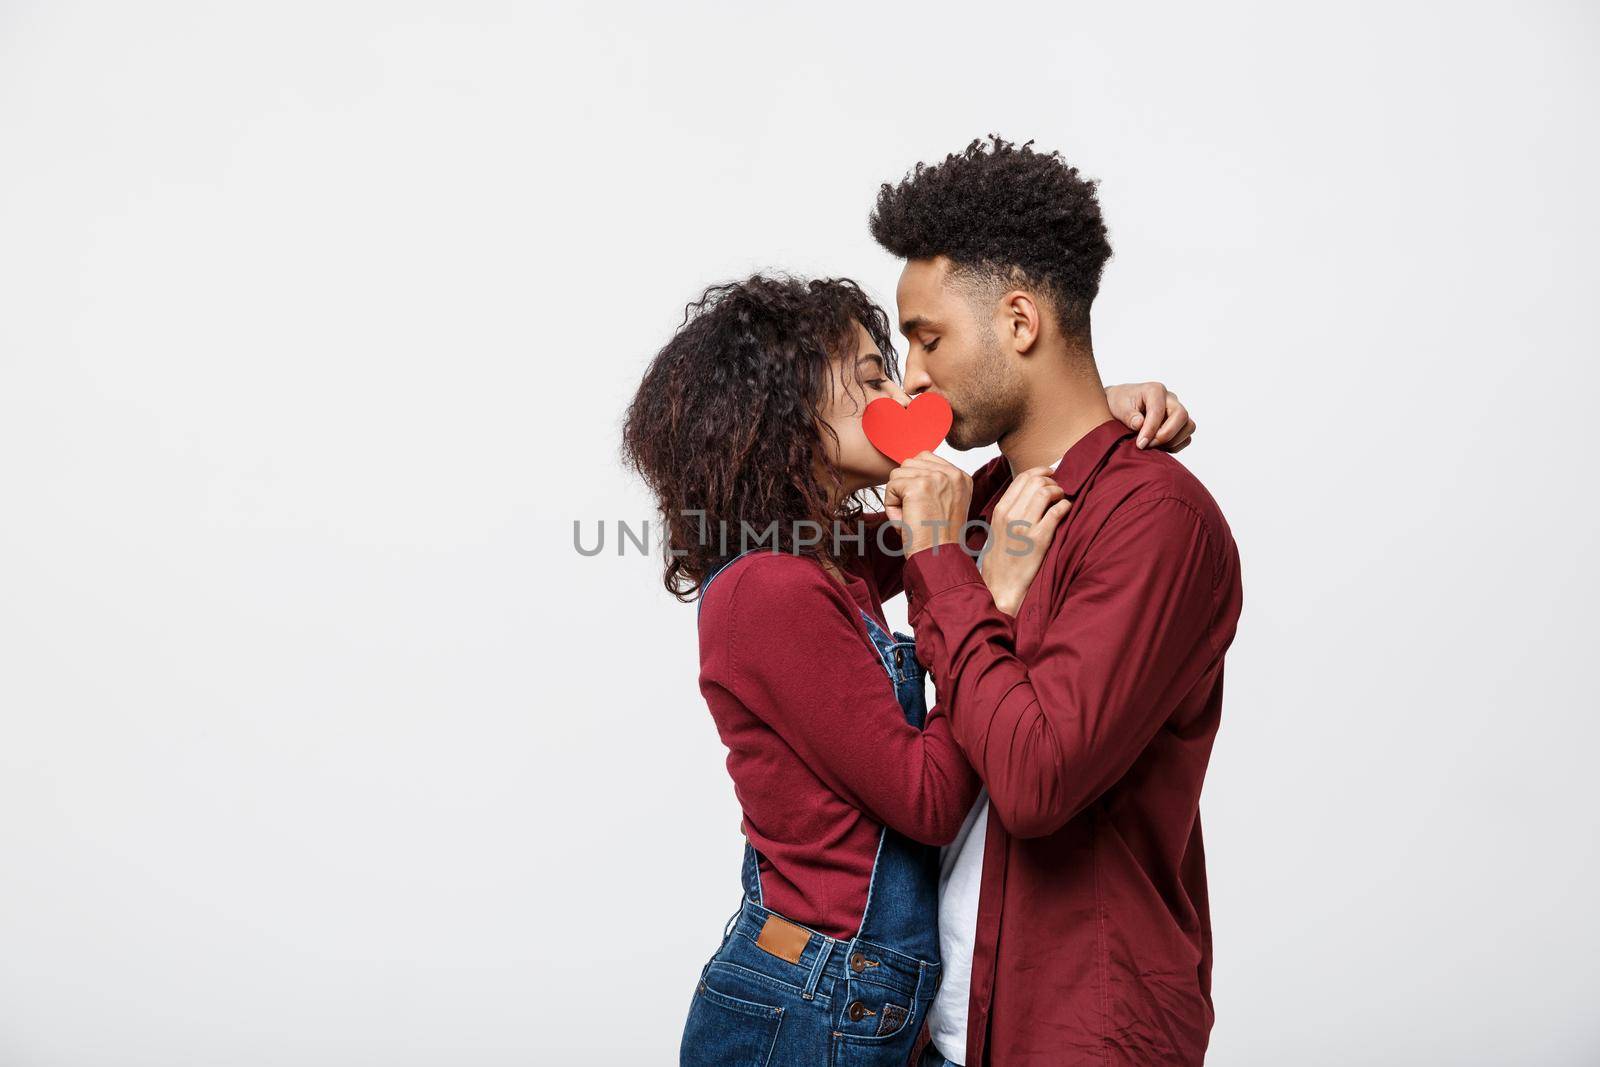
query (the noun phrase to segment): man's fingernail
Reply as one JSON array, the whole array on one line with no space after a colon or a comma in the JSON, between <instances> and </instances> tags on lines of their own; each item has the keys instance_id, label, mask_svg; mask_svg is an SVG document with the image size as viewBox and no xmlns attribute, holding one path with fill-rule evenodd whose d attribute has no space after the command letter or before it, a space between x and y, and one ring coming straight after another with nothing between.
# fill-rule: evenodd
<instances>
[{"instance_id":1,"label":"man's fingernail","mask_svg":"<svg viewBox=\"0 0 1600 1067\"><path fill-rule=\"evenodd\" d=\"M1142 424L1143 418L1142 414L1135 413L1132 418L1131 423L1134 428L1138 427Z\"/></svg>"},{"instance_id":2,"label":"man's fingernail","mask_svg":"<svg viewBox=\"0 0 1600 1067\"><path fill-rule=\"evenodd\" d=\"M1148 438L1144 437L1139 437L1137 444L1140 449L1146 448L1148 444Z\"/></svg>"}]
</instances>

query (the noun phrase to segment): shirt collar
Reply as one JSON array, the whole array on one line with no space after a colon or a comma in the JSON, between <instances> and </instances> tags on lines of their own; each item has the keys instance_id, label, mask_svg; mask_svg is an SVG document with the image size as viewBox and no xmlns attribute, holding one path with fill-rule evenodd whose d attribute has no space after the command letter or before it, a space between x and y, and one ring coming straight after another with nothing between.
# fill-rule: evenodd
<instances>
[{"instance_id":1,"label":"shirt collar","mask_svg":"<svg viewBox=\"0 0 1600 1067\"><path fill-rule=\"evenodd\" d=\"M1100 424L1071 446L1056 464L1053 477L1069 498L1075 498L1095 471L1116 445L1133 436L1135 432L1113 417Z\"/></svg>"},{"instance_id":2,"label":"shirt collar","mask_svg":"<svg viewBox=\"0 0 1600 1067\"><path fill-rule=\"evenodd\" d=\"M1133 436L1134 432L1113 417L1097 426L1072 446L1055 465L1054 478L1062 487L1069 499L1076 498L1086 482L1114 447L1122 441ZM993 509L1012 481L1008 479L996 487L980 511L980 517L986 522L992 519ZM993 463L1006 464L1006 459L1001 455Z\"/></svg>"}]
</instances>

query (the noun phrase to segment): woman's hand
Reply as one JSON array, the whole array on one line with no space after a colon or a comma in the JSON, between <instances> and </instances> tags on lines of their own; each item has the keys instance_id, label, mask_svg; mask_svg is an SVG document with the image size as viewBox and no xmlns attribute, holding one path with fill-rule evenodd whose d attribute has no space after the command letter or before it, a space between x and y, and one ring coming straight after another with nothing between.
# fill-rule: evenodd
<instances>
[{"instance_id":1,"label":"woman's hand","mask_svg":"<svg viewBox=\"0 0 1600 1067\"><path fill-rule=\"evenodd\" d=\"M928 450L908 459L891 473L884 492L885 509L890 519L905 523L902 533L904 552L907 557L925 549L961 540L962 529L968 518L972 486L971 477L953 464Z\"/></svg>"},{"instance_id":2,"label":"woman's hand","mask_svg":"<svg viewBox=\"0 0 1600 1067\"><path fill-rule=\"evenodd\" d=\"M1070 506L1061 487L1051 476L1052 467L1038 467L1020 472L995 505L988 542L979 568L998 609L1014 617L1042 563L1057 528Z\"/></svg>"},{"instance_id":3,"label":"woman's hand","mask_svg":"<svg viewBox=\"0 0 1600 1067\"><path fill-rule=\"evenodd\" d=\"M1189 445L1197 427L1179 398L1158 381L1108 386L1105 390L1106 398L1113 415L1131 429L1140 431L1137 443L1138 448L1158 447L1174 454Z\"/></svg>"}]
</instances>

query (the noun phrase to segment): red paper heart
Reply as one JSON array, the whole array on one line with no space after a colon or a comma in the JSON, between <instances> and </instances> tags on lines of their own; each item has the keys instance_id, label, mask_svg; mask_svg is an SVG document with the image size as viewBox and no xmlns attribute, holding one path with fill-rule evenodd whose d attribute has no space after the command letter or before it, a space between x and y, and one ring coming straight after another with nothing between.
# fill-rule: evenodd
<instances>
[{"instance_id":1,"label":"red paper heart","mask_svg":"<svg viewBox=\"0 0 1600 1067\"><path fill-rule=\"evenodd\" d=\"M870 442L880 451L898 463L924 451L932 451L943 440L951 427L953 415L949 404L941 395L929 392L920 394L903 407L891 398L883 397L869 403L863 413L862 427Z\"/></svg>"}]
</instances>

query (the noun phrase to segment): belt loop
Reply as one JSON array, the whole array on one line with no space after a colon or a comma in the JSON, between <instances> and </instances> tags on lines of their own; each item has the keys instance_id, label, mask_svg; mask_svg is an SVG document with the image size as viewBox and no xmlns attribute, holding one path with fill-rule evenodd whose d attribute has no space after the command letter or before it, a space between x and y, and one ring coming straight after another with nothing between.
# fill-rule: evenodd
<instances>
[{"instance_id":1,"label":"belt loop","mask_svg":"<svg viewBox=\"0 0 1600 1067\"><path fill-rule=\"evenodd\" d=\"M919 961L918 970L919 970L916 995L919 999L925 997L931 998L936 995L941 984L942 974L942 965L937 971L925 961Z\"/></svg>"},{"instance_id":2,"label":"belt loop","mask_svg":"<svg viewBox=\"0 0 1600 1067\"><path fill-rule=\"evenodd\" d=\"M815 996L815 991L822 972L836 942L833 938L824 936L802 994L804 1000L813 1000Z\"/></svg>"}]
</instances>

